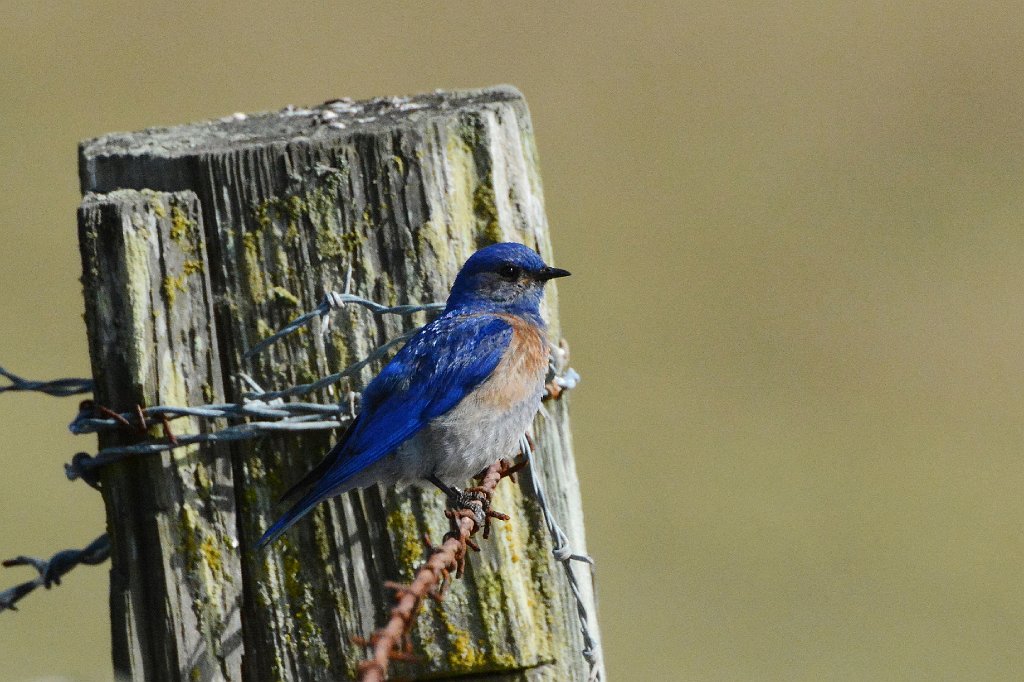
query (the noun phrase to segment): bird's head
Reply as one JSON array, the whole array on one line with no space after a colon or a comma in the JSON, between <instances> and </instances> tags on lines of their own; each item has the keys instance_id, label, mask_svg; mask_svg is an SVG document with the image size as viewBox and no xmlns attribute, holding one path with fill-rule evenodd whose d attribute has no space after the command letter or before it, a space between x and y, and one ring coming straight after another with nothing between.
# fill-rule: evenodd
<instances>
[{"instance_id":1,"label":"bird's head","mask_svg":"<svg viewBox=\"0 0 1024 682\"><path fill-rule=\"evenodd\" d=\"M538 314L544 283L550 279L570 275L568 271L547 266L537 253L525 246L514 243L498 243L479 250L468 259L459 272L453 285L448 301L446 311L461 308L478 308L534 315Z\"/></svg>"}]
</instances>

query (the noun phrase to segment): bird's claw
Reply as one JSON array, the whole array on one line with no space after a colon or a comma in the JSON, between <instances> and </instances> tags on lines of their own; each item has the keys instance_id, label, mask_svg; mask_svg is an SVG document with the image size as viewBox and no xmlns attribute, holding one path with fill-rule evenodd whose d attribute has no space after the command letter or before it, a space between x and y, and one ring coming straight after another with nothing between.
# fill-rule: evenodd
<instances>
[{"instance_id":1,"label":"bird's claw","mask_svg":"<svg viewBox=\"0 0 1024 682\"><path fill-rule=\"evenodd\" d=\"M480 487L469 487L464 490L453 486L452 493L449 497L449 506L455 511L467 510L472 516L477 528L481 528L486 524L487 512L490 508L490 496Z\"/></svg>"},{"instance_id":2,"label":"bird's claw","mask_svg":"<svg viewBox=\"0 0 1024 682\"><path fill-rule=\"evenodd\" d=\"M491 493L483 487L474 487L464 490L454 489L456 494L450 498L451 508L449 518L453 519L459 516L471 516L476 525L474 531L482 529L484 538L490 537L491 527L491 520L495 519L507 521L510 517L503 513L492 510L490 506L491 498Z\"/></svg>"},{"instance_id":3,"label":"bird's claw","mask_svg":"<svg viewBox=\"0 0 1024 682\"><path fill-rule=\"evenodd\" d=\"M457 496L452 500L452 504L455 509L464 509L472 512L473 516L478 528L482 528L485 526L488 512L490 507L490 495L481 488L476 487L463 490L457 490Z\"/></svg>"}]
</instances>

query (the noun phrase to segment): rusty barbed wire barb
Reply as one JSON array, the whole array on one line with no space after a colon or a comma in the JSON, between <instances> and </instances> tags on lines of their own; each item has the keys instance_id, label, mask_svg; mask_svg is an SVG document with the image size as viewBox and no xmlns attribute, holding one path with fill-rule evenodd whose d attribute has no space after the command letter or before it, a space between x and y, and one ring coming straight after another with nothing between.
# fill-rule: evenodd
<instances>
[{"instance_id":1,"label":"rusty barbed wire barb","mask_svg":"<svg viewBox=\"0 0 1024 682\"><path fill-rule=\"evenodd\" d=\"M59 585L62 577L78 565L96 565L106 560L110 554L110 538L104 533L84 548L59 551L48 559L20 556L1 562L4 567L11 567L25 565L32 566L39 573L35 579L21 583L0 593L0 612L7 610L17 610L16 603L40 586L48 589L53 585Z\"/></svg>"},{"instance_id":2,"label":"rusty barbed wire barb","mask_svg":"<svg viewBox=\"0 0 1024 682\"><path fill-rule=\"evenodd\" d=\"M12 383L6 386L0 386L0 392L29 391L39 392L56 397L64 397L93 392L95 383L90 379L82 378L65 378L48 381L36 381L25 379L0 366L0 375Z\"/></svg>"}]
</instances>

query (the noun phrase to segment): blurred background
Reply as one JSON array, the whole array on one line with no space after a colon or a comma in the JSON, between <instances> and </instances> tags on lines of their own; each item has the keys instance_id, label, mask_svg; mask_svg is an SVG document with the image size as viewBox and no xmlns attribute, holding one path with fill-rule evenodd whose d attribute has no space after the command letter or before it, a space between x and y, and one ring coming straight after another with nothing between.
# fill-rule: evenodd
<instances>
[{"instance_id":1,"label":"blurred background","mask_svg":"<svg viewBox=\"0 0 1024 682\"><path fill-rule=\"evenodd\" d=\"M0 365L34 379L88 374L76 238L77 140L106 133L351 97L512 83L524 91L532 110L557 261L575 274L560 287L563 326L584 383L572 394L574 435L591 551L597 560L607 664L611 680L1018 680L1024 678L1024 467L1021 455L1024 388L1020 346L1024 333L1024 9L1012 3L739 2L551 3L241 3L48 3L3 1L0 18ZM77 450L95 447L66 433L77 400L2 393L0 407L4 493L0 511L0 558L81 546L104 530L102 502L88 486L66 482L61 466ZM110 681L106 567L84 567L69 575L61 587L27 597L18 613L0 613L0 658L4 680ZM30 578L29 568L0 570L0 588Z\"/></svg>"}]
</instances>

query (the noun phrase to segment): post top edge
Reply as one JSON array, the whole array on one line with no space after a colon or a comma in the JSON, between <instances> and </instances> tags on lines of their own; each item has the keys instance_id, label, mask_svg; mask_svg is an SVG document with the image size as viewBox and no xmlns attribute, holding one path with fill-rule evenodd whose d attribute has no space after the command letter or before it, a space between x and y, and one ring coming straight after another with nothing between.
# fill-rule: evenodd
<instances>
[{"instance_id":1,"label":"post top edge","mask_svg":"<svg viewBox=\"0 0 1024 682\"><path fill-rule=\"evenodd\" d=\"M182 190L170 192L147 189L139 189L123 188L105 192L88 191L84 193L80 203L80 207L89 207L107 204L130 204L155 200L160 201L178 201L189 202L198 200L197 195L191 190Z\"/></svg>"},{"instance_id":2,"label":"post top edge","mask_svg":"<svg viewBox=\"0 0 1024 682\"><path fill-rule=\"evenodd\" d=\"M512 85L498 85L485 88L465 90L441 90L409 96L378 97L362 100L347 98L329 99L321 104L307 107L287 106L279 110L249 114L237 113L216 119L163 127L153 127L133 132L114 132L81 141L78 147L82 161L105 156L133 156L142 155L172 157L221 151L242 146L285 143L298 139L315 139L344 138L359 132L375 132L422 120L503 103L526 103L523 94Z\"/></svg>"}]
</instances>

